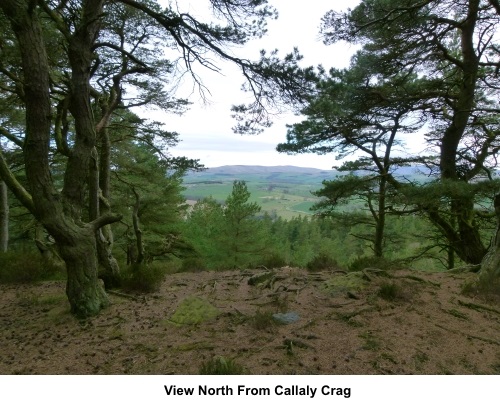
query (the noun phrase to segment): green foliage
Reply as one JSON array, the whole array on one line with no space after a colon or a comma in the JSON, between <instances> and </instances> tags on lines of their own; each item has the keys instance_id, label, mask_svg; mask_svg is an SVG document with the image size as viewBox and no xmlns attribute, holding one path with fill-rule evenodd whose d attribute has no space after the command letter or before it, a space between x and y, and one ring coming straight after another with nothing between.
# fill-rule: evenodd
<instances>
[{"instance_id":1,"label":"green foliage","mask_svg":"<svg viewBox=\"0 0 500 405\"><path fill-rule=\"evenodd\" d=\"M236 239L240 238L240 245L254 252L246 254L239 253L241 260L239 267L262 265L269 269L281 267L285 265L304 267L309 263L314 267L314 259L318 261L318 267L352 267L355 272L365 267L390 268L403 259L413 256L412 267L433 270L442 268L440 261L446 260L446 253L438 247L430 248L427 244L433 240L426 236L432 228L424 218L416 216L387 216L385 223L386 246L384 248L385 259L374 259L370 234L372 230L372 220L369 215L359 210L359 202L350 202L345 211L328 217L297 216L290 219L266 215L250 217L241 223L250 232L243 238L241 233ZM225 269L234 267L233 233L228 233L224 205L213 198L206 198L196 203L184 223L183 232L186 238L194 246L200 260L205 265L198 267L209 269ZM335 258L334 262L322 261L317 257L326 252L330 258ZM425 254L419 253L425 249Z\"/></svg>"},{"instance_id":2,"label":"green foliage","mask_svg":"<svg viewBox=\"0 0 500 405\"><path fill-rule=\"evenodd\" d=\"M306 266L308 270L312 271L316 271L330 269L339 268L338 263L332 257L325 253L320 253L309 261Z\"/></svg>"},{"instance_id":3,"label":"green foliage","mask_svg":"<svg viewBox=\"0 0 500 405\"><path fill-rule=\"evenodd\" d=\"M219 314L219 310L212 305L207 301L201 298L193 296L191 296L184 299L178 306L176 310L169 320L174 323L180 325L195 325L209 320L214 318Z\"/></svg>"},{"instance_id":4,"label":"green foliage","mask_svg":"<svg viewBox=\"0 0 500 405\"><path fill-rule=\"evenodd\" d=\"M229 261L232 267L237 267L246 266L256 256L260 256L264 250L266 241L264 240L260 222L255 216L262 210L258 204L249 202L250 194L244 181L235 181L233 184L233 190L226 200L224 210L224 223L223 232L228 248Z\"/></svg>"},{"instance_id":5,"label":"green foliage","mask_svg":"<svg viewBox=\"0 0 500 405\"><path fill-rule=\"evenodd\" d=\"M233 360L222 357L217 357L203 363L200 368L199 375L239 375L246 374L244 367L237 363Z\"/></svg>"},{"instance_id":6,"label":"green foliage","mask_svg":"<svg viewBox=\"0 0 500 405\"><path fill-rule=\"evenodd\" d=\"M122 288L127 291L146 293L151 293L159 290L167 274L171 271L165 263L158 262L154 262L149 264L133 264L122 270Z\"/></svg>"},{"instance_id":7,"label":"green foliage","mask_svg":"<svg viewBox=\"0 0 500 405\"><path fill-rule=\"evenodd\" d=\"M189 257L182 260L182 263L179 269L180 272L197 272L204 271L206 270L206 266L204 262L201 258L195 257Z\"/></svg>"},{"instance_id":8,"label":"green foliage","mask_svg":"<svg viewBox=\"0 0 500 405\"><path fill-rule=\"evenodd\" d=\"M265 252L266 246L266 237L263 227L264 221L256 216L261 210L260 205L248 201L251 195L244 181L234 181L231 194L227 198L224 204L221 204L211 197L204 199L195 204L185 224L185 233L208 268L215 269L242 268L254 263L258 263Z\"/></svg>"},{"instance_id":9,"label":"green foliage","mask_svg":"<svg viewBox=\"0 0 500 405\"><path fill-rule=\"evenodd\" d=\"M119 235L115 240L116 245L128 254L127 261L133 263L139 259L139 249L137 245L137 240L139 233L144 251L142 261L148 261L154 258L168 257L173 255L182 256L189 254L192 249L180 232L180 221L187 207L181 194L182 188L182 170L177 172L174 165L167 159L157 156L155 147L146 142L141 141L131 142L122 140L123 133L119 132L114 135L120 140L115 143L112 156L113 166L112 188L113 186L112 204L116 211L123 214L123 221L115 226L115 234ZM137 130L131 130L131 136L139 136ZM132 117L125 117L129 121Z\"/></svg>"},{"instance_id":10,"label":"green foliage","mask_svg":"<svg viewBox=\"0 0 500 405\"><path fill-rule=\"evenodd\" d=\"M459 3L449 0L416 3L393 0L367 0L344 12L329 11L323 18L321 31L326 44L344 41L361 45L348 68L320 72L315 93L310 97L302 111L306 119L288 127L286 143L278 145L278 151L289 153L335 153L338 159L355 153L365 155L356 161L345 163L340 169L358 172L348 178L327 183L319 195L326 198L315 206L329 215L335 207L348 201L350 195L364 200L376 226L372 237L374 253L378 256L384 254L388 238L383 236L386 212L417 213L427 217L441 237L433 246L453 251L462 261L472 264L480 263L486 252L485 223L491 211L491 198L499 191L494 176L498 158L497 146L499 94L498 62L491 62L489 57L500 45L494 29L500 21L498 5L486 2L480 7L474 2ZM421 130L426 131L423 140L436 156L411 155L394 159L390 151L396 146L403 146L404 134L421 137ZM396 166L422 163L433 181L421 186L402 176L397 177ZM379 184L360 184L360 177L378 178ZM465 22L469 23L468 29L462 29ZM366 239L367 233L359 236ZM449 263L454 263L450 254Z\"/></svg>"},{"instance_id":11,"label":"green foliage","mask_svg":"<svg viewBox=\"0 0 500 405\"><path fill-rule=\"evenodd\" d=\"M315 195L324 199L314 205L313 210L320 210L322 214L326 214L340 205L348 205L353 199L360 198L369 198L371 193L373 196L373 190L377 182L373 176L359 176L352 174L345 176L338 176L335 180L323 181L323 188L313 193Z\"/></svg>"},{"instance_id":12,"label":"green foliage","mask_svg":"<svg viewBox=\"0 0 500 405\"><path fill-rule=\"evenodd\" d=\"M288 264L282 254L276 253L272 253L266 256L265 256L261 262L261 264L267 268L271 269L284 267Z\"/></svg>"},{"instance_id":13,"label":"green foliage","mask_svg":"<svg viewBox=\"0 0 500 405\"><path fill-rule=\"evenodd\" d=\"M52 279L60 276L61 269L44 263L41 256L38 252L20 251L9 251L4 253L0 253L0 282L7 283L29 283L42 280Z\"/></svg>"}]
</instances>

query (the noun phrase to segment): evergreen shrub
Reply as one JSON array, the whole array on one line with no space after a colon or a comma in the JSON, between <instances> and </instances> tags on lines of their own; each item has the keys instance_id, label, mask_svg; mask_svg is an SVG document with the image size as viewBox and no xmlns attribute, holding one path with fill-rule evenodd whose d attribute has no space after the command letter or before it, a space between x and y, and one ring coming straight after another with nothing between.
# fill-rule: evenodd
<instances>
[{"instance_id":1,"label":"evergreen shrub","mask_svg":"<svg viewBox=\"0 0 500 405\"><path fill-rule=\"evenodd\" d=\"M335 268L339 267L335 259L328 255L324 253L320 253L307 263L306 268L310 271L316 271L328 269Z\"/></svg>"},{"instance_id":2,"label":"evergreen shrub","mask_svg":"<svg viewBox=\"0 0 500 405\"><path fill-rule=\"evenodd\" d=\"M273 253L263 258L262 265L269 269L279 268L284 267L287 265L285 258L281 255L277 253Z\"/></svg>"},{"instance_id":3,"label":"evergreen shrub","mask_svg":"<svg viewBox=\"0 0 500 405\"><path fill-rule=\"evenodd\" d=\"M56 268L44 263L40 254L35 251L31 252L21 251L7 251L9 252L0 253L0 282L5 283L32 283L32 282L54 278L59 269Z\"/></svg>"},{"instance_id":4,"label":"evergreen shrub","mask_svg":"<svg viewBox=\"0 0 500 405\"><path fill-rule=\"evenodd\" d=\"M166 274L169 272L169 268L164 263L158 262L159 263L152 262L154 263L142 264L133 264L125 268L122 272L122 286L124 290L136 292L147 293L157 292L165 279Z\"/></svg>"},{"instance_id":5,"label":"evergreen shrub","mask_svg":"<svg viewBox=\"0 0 500 405\"><path fill-rule=\"evenodd\" d=\"M207 267L205 263L201 258L197 257L188 257L183 260L179 270L181 272L199 272L207 270Z\"/></svg>"}]
</instances>

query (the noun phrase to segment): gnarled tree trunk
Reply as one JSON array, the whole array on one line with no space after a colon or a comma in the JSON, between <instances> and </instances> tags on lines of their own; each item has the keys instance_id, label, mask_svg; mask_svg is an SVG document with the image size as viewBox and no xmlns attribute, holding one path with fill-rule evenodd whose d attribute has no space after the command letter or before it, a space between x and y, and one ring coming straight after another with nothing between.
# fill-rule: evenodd
<instances>
[{"instance_id":1,"label":"gnarled tree trunk","mask_svg":"<svg viewBox=\"0 0 500 405\"><path fill-rule=\"evenodd\" d=\"M95 126L90 106L89 81L93 56L92 47L98 32L99 17L102 12L102 0L83 0L81 20L73 33L67 32L69 39L68 53L72 72L70 110L75 120L75 142L67 163L62 194L55 189L49 166L49 146L52 122L52 113L50 91L50 70L42 26L36 4L27 0L2 0L0 6L9 20L17 39L21 56L24 79L26 130L24 149L25 169L31 196L10 176L2 176L14 193L42 224L55 239L67 268L67 294L73 313L80 317L88 317L96 314L110 303L98 278L98 272L95 234L103 226L117 220L113 217L101 217L87 224L82 221L82 209L84 205L92 150L95 146Z\"/></svg>"},{"instance_id":2,"label":"gnarled tree trunk","mask_svg":"<svg viewBox=\"0 0 500 405\"><path fill-rule=\"evenodd\" d=\"M498 223L496 231L491 241L491 243L487 253L484 257L481 263L481 269L479 275L481 282L486 284L491 283L500 283L500 194L497 194L494 200L494 207Z\"/></svg>"},{"instance_id":3,"label":"gnarled tree trunk","mask_svg":"<svg viewBox=\"0 0 500 405\"><path fill-rule=\"evenodd\" d=\"M4 181L0 180L0 252L7 252L8 248L9 238L9 209L7 191L7 187Z\"/></svg>"},{"instance_id":4,"label":"gnarled tree trunk","mask_svg":"<svg viewBox=\"0 0 500 405\"><path fill-rule=\"evenodd\" d=\"M99 277L104 281L106 288L110 288L118 286L121 281L119 265L112 252L114 239L112 230L110 225L106 225L99 230L96 237L99 268ZM103 128L99 133L100 142L99 165L99 189L100 189L98 205L99 211L99 215L108 215L111 213L110 200L111 194L110 187L111 145L107 129Z\"/></svg>"},{"instance_id":5,"label":"gnarled tree trunk","mask_svg":"<svg viewBox=\"0 0 500 405\"><path fill-rule=\"evenodd\" d=\"M105 292L103 283L98 278L98 268L97 264L95 232L92 227L74 229L76 232L71 232L63 238L59 238L58 244L61 255L67 265L68 276L66 288L68 298L71 306L72 312L78 316L83 318L95 315L102 309L109 305L109 300Z\"/></svg>"}]
</instances>

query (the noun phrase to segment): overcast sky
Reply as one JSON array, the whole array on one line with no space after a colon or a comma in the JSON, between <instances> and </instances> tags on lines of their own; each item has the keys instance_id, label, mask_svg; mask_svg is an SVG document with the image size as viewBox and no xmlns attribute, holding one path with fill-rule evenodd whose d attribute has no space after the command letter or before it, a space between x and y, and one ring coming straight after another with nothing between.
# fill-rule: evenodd
<instances>
[{"instance_id":1,"label":"overcast sky","mask_svg":"<svg viewBox=\"0 0 500 405\"><path fill-rule=\"evenodd\" d=\"M194 103L188 112L179 117L162 113L155 113L154 118L167 123L167 129L180 133L182 141L178 146L170 151L174 155L198 159L209 168L226 165L290 165L328 169L339 164L332 155L322 156L307 154L292 156L276 153L275 148L277 144L286 140L286 125L301 120L291 114L283 115L276 120L273 126L259 136L243 136L234 134L231 129L235 123L231 116L230 107L234 104L242 104L247 96L239 90L244 80L237 70L228 66L224 66L223 75L200 70L199 72L211 94L208 95L209 103L204 105L197 92L191 93L193 87L186 85L180 90ZM260 49L272 50L278 48L282 56L290 52L295 45L304 56L304 66L321 64L326 67L346 67L355 48L346 45L324 46L319 37L319 27L321 18L329 9L344 10L355 7L359 0L311 0L304 2L285 0L269 0L279 11L279 20L269 22L268 33L263 39L251 42L243 48L234 51L256 60ZM203 14L203 0L183 0L182 5L189 4L189 12Z\"/></svg>"}]
</instances>

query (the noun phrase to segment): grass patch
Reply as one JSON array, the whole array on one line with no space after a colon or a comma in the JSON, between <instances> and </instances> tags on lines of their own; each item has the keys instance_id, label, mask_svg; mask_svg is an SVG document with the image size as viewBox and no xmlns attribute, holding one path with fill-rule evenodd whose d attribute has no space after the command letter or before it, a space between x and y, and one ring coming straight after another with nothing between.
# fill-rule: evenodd
<instances>
[{"instance_id":1,"label":"grass patch","mask_svg":"<svg viewBox=\"0 0 500 405\"><path fill-rule=\"evenodd\" d=\"M195 297L188 297L181 302L172 316L169 320L175 324L184 325L195 325L214 318L219 314L219 310L213 306L207 301L201 298Z\"/></svg>"},{"instance_id":2,"label":"grass patch","mask_svg":"<svg viewBox=\"0 0 500 405\"><path fill-rule=\"evenodd\" d=\"M157 292L165 279L166 276L170 269L163 263L151 263L149 264L134 264L126 267L122 273L122 288L126 291L133 292L148 293Z\"/></svg>"},{"instance_id":3,"label":"grass patch","mask_svg":"<svg viewBox=\"0 0 500 405\"><path fill-rule=\"evenodd\" d=\"M338 275L324 282L322 288L332 295L335 296L346 293L351 292L358 292L362 290L367 286L368 282L364 278L363 272L354 272L343 275Z\"/></svg>"},{"instance_id":4,"label":"grass patch","mask_svg":"<svg viewBox=\"0 0 500 405\"><path fill-rule=\"evenodd\" d=\"M30 308L35 307L39 305L40 297L36 294L32 292L28 292L22 293L16 292L16 297L18 301L18 305L21 307Z\"/></svg>"},{"instance_id":5,"label":"grass patch","mask_svg":"<svg viewBox=\"0 0 500 405\"><path fill-rule=\"evenodd\" d=\"M384 352L380 354L380 358L384 360L386 360L392 363L393 364L398 364L398 361L391 355L387 353Z\"/></svg>"},{"instance_id":6,"label":"grass patch","mask_svg":"<svg viewBox=\"0 0 500 405\"><path fill-rule=\"evenodd\" d=\"M239 375L246 374L244 367L237 363L231 359L227 359L221 356L222 357L217 357L203 363L200 368L199 375Z\"/></svg>"},{"instance_id":7,"label":"grass patch","mask_svg":"<svg viewBox=\"0 0 500 405\"><path fill-rule=\"evenodd\" d=\"M349 326L356 327L360 327L364 326L363 323L360 322L355 319L353 319L353 316L348 314L337 314L337 319L342 321L349 325Z\"/></svg>"},{"instance_id":8,"label":"grass patch","mask_svg":"<svg viewBox=\"0 0 500 405\"><path fill-rule=\"evenodd\" d=\"M268 311L262 312L259 309L254 316L250 318L250 323L255 329L260 330L267 330L272 329L280 323L273 317L273 313Z\"/></svg>"},{"instance_id":9,"label":"grass patch","mask_svg":"<svg viewBox=\"0 0 500 405\"><path fill-rule=\"evenodd\" d=\"M38 281L56 279L61 279L63 274L62 267L45 263L39 252L12 251L0 253L0 283L25 284L32 283Z\"/></svg>"},{"instance_id":10,"label":"grass patch","mask_svg":"<svg viewBox=\"0 0 500 405\"><path fill-rule=\"evenodd\" d=\"M362 349L370 351L376 351L380 349L381 348L381 344L379 340L369 331L368 331L359 335L360 338L364 339L364 343L362 347Z\"/></svg>"},{"instance_id":11,"label":"grass patch","mask_svg":"<svg viewBox=\"0 0 500 405\"><path fill-rule=\"evenodd\" d=\"M184 352L196 350L196 351L203 350L211 350L215 349L213 344L209 342L202 341L200 342L194 342L182 344L175 347L174 350L182 352Z\"/></svg>"}]
</instances>

